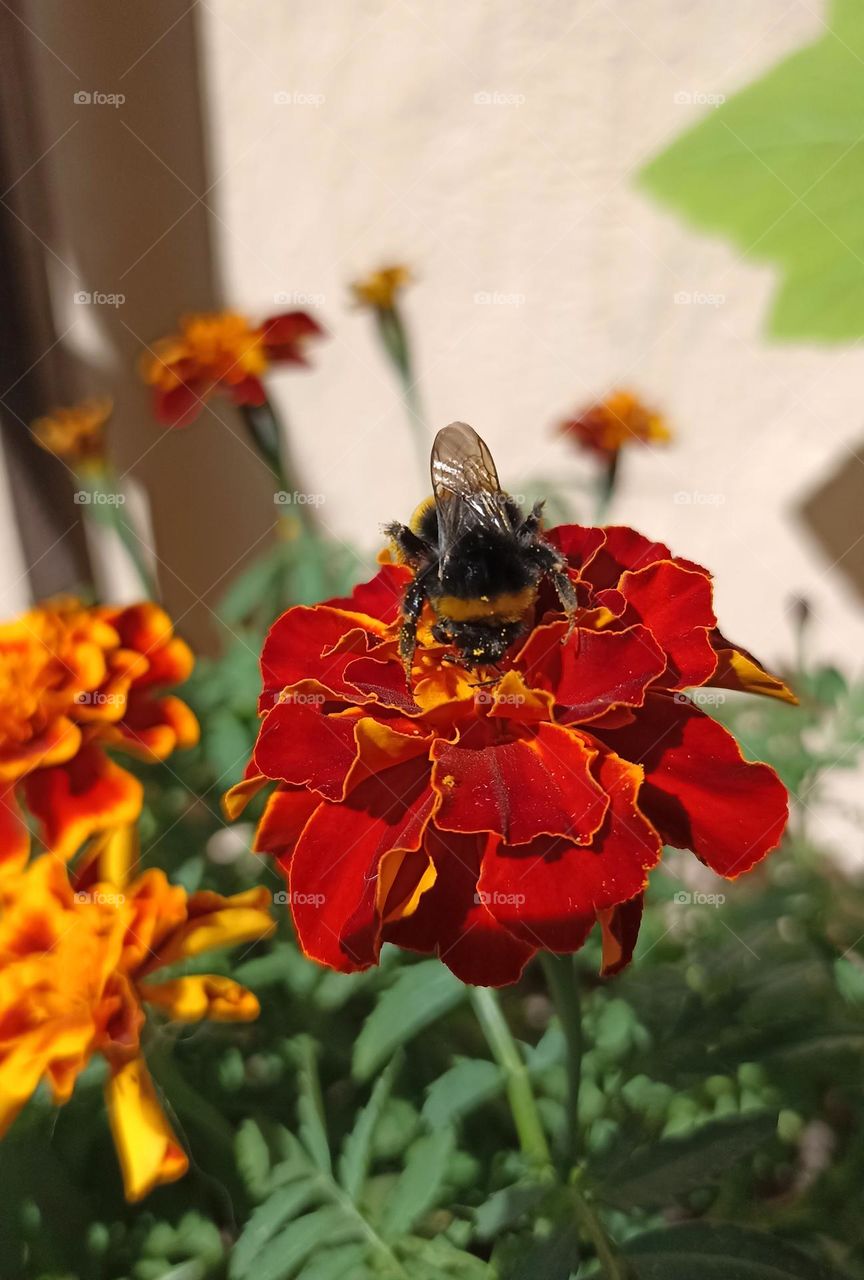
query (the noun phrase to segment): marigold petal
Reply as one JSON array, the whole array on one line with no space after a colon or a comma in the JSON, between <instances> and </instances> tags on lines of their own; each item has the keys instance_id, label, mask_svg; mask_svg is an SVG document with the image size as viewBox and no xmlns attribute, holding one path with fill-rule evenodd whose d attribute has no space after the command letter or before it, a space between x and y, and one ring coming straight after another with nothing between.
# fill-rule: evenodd
<instances>
[{"instance_id":1,"label":"marigold petal","mask_svg":"<svg viewBox=\"0 0 864 1280\"><path fill-rule=\"evenodd\" d=\"M436 738L429 753L433 762L432 783L442 800L435 824L443 830L466 832L494 832L512 844L523 844L543 834L564 836L586 844L602 823L608 799L591 773L591 764L597 753L580 734L557 725L540 723L532 736L476 748Z\"/></svg>"},{"instance_id":2,"label":"marigold petal","mask_svg":"<svg viewBox=\"0 0 864 1280\"><path fill-rule=\"evenodd\" d=\"M80 727L64 716L58 716L45 731L19 747L11 747L7 744L4 752L0 758L0 782L14 781L35 769L49 767L63 763L73 757L79 749L82 739Z\"/></svg>"},{"instance_id":3,"label":"marigold petal","mask_svg":"<svg viewBox=\"0 0 864 1280\"><path fill-rule=\"evenodd\" d=\"M307 956L345 972L367 967L378 959L381 923L377 898L378 867L385 855L395 850L418 851L437 800L428 785L428 767L425 760L408 761L361 783L341 805L322 803L309 820L295 848L290 867L289 885L292 913L301 948Z\"/></svg>"},{"instance_id":4,"label":"marigold petal","mask_svg":"<svg viewBox=\"0 0 864 1280\"><path fill-rule=\"evenodd\" d=\"M667 559L635 571L628 570L623 574L618 588L629 605L627 617L636 619L645 625L668 658L668 670L661 682L665 687L680 689L703 684L716 670L717 658L708 635L717 624L712 605L712 590L710 578L706 573L686 568Z\"/></svg>"},{"instance_id":5,"label":"marigold petal","mask_svg":"<svg viewBox=\"0 0 864 1280\"><path fill-rule=\"evenodd\" d=\"M732 879L748 870L779 843L788 817L787 792L773 770L766 765L745 761L734 736L679 694L673 699L663 694L650 695L644 709L631 726L602 732L602 737L617 753L644 766L645 779L638 803L668 844L690 849L718 874Z\"/></svg>"},{"instance_id":6,"label":"marigold petal","mask_svg":"<svg viewBox=\"0 0 864 1280\"><path fill-rule=\"evenodd\" d=\"M355 699L356 690L346 684L343 675L346 665L357 657L357 651L343 651L336 647L347 631L358 630L380 638L384 633L384 624L364 614L325 606L297 606L290 609L273 624L264 645L261 661L263 690L262 695L262 709L269 710L283 690L314 691L323 689Z\"/></svg>"},{"instance_id":7,"label":"marigold petal","mask_svg":"<svg viewBox=\"0 0 864 1280\"><path fill-rule=\"evenodd\" d=\"M36 772L25 780L25 791L28 807L39 822L43 839L50 852L63 859L69 859L88 837L111 828L134 823L140 815L143 797L142 784L131 774L110 760L101 749L91 744L82 748L74 758L65 764Z\"/></svg>"},{"instance_id":8,"label":"marigold petal","mask_svg":"<svg viewBox=\"0 0 864 1280\"><path fill-rule=\"evenodd\" d=\"M154 415L160 424L172 428L182 428L188 426L199 416L212 389L212 385L204 382L182 383L169 389L155 388L153 396Z\"/></svg>"},{"instance_id":9,"label":"marigold petal","mask_svg":"<svg viewBox=\"0 0 864 1280\"><path fill-rule=\"evenodd\" d=\"M430 827L426 840L426 849L431 854L436 871L436 882L421 898L413 914L385 926L384 939L407 949L437 955L461 981L474 985L503 986L516 982L535 951L535 947L515 937L500 925L484 903L478 889L478 875L485 838L438 831Z\"/></svg>"},{"instance_id":10,"label":"marigold petal","mask_svg":"<svg viewBox=\"0 0 864 1280\"><path fill-rule=\"evenodd\" d=\"M671 550L664 544L653 540L626 526L604 526L605 540L602 547L588 562L581 574L598 591L616 587L625 570L637 571L659 560L671 559Z\"/></svg>"},{"instance_id":11,"label":"marigold petal","mask_svg":"<svg viewBox=\"0 0 864 1280\"><path fill-rule=\"evenodd\" d=\"M30 846L29 832L17 800L14 783L3 788L0 792L0 875L20 870L27 862Z\"/></svg>"},{"instance_id":12,"label":"marigold petal","mask_svg":"<svg viewBox=\"0 0 864 1280\"><path fill-rule=\"evenodd\" d=\"M183 1022L194 1022L206 1019L217 1021L253 1021L261 1011L258 999L251 991L229 978L217 975L191 975L162 983L142 983L139 987L141 998L146 1002L160 1007L173 1019Z\"/></svg>"},{"instance_id":13,"label":"marigold petal","mask_svg":"<svg viewBox=\"0 0 864 1280\"><path fill-rule=\"evenodd\" d=\"M553 951L572 951L582 946L599 910L609 909L641 892L647 884L647 871L658 862L662 850L658 834L637 807L643 770L610 753L601 757L594 767L610 801L602 827L587 850L566 840L543 837L519 848L492 840L484 859L478 887L491 913L518 938Z\"/></svg>"},{"instance_id":14,"label":"marigold petal","mask_svg":"<svg viewBox=\"0 0 864 1280\"><path fill-rule=\"evenodd\" d=\"M631 961L639 933L643 909L644 896L640 894L629 901L606 911L598 912L598 919L602 932L602 961L601 972L604 977L611 977L623 970Z\"/></svg>"},{"instance_id":15,"label":"marigold petal","mask_svg":"<svg viewBox=\"0 0 864 1280\"><path fill-rule=\"evenodd\" d=\"M174 1181L183 1176L188 1168L188 1160L166 1118L160 1104L151 1078L143 1058L137 1057L121 1066L113 1072L106 1085L106 1099L112 1131L122 1173L126 1198L130 1203L143 1199L158 1185Z\"/></svg>"},{"instance_id":16,"label":"marigold petal","mask_svg":"<svg viewBox=\"0 0 864 1280\"><path fill-rule=\"evenodd\" d=\"M274 854L284 866L290 857L306 823L320 803L320 796L303 789L278 788L270 795L256 831L253 847L254 852Z\"/></svg>"},{"instance_id":17,"label":"marigold petal","mask_svg":"<svg viewBox=\"0 0 864 1280\"><path fill-rule=\"evenodd\" d=\"M751 653L732 645L715 630L712 639L717 655L717 667L707 685L775 698L797 706L798 698L785 683L762 666Z\"/></svg>"},{"instance_id":18,"label":"marigold petal","mask_svg":"<svg viewBox=\"0 0 864 1280\"><path fill-rule=\"evenodd\" d=\"M405 590L412 577L411 571L404 566L388 563L369 581L358 585L348 597L332 599L327 602L329 606L368 615L388 625L392 625L398 619Z\"/></svg>"},{"instance_id":19,"label":"marigold petal","mask_svg":"<svg viewBox=\"0 0 864 1280\"><path fill-rule=\"evenodd\" d=\"M264 775L254 771L254 760L247 771L249 775L229 789L222 797L221 803L223 811L228 818L233 821L240 817L250 802L271 780Z\"/></svg>"},{"instance_id":20,"label":"marigold petal","mask_svg":"<svg viewBox=\"0 0 864 1280\"><path fill-rule=\"evenodd\" d=\"M187 919L167 935L159 944L157 954L146 961L142 971L147 973L183 958L195 957L206 951L262 939L275 930L275 921L270 914L271 894L262 886L226 897L210 891L198 891L189 897L187 905Z\"/></svg>"},{"instance_id":21,"label":"marigold petal","mask_svg":"<svg viewBox=\"0 0 864 1280\"><path fill-rule=\"evenodd\" d=\"M568 630L567 622L556 622L535 628L516 660L529 684L550 690L556 703L568 712L568 721L587 721L599 716L615 705L642 706L648 685L666 670L666 657L646 627L636 625L621 631L590 631L580 628L565 642Z\"/></svg>"},{"instance_id":22,"label":"marigold petal","mask_svg":"<svg viewBox=\"0 0 864 1280\"><path fill-rule=\"evenodd\" d=\"M343 798L348 774L358 754L355 728L359 711L346 714L327 715L317 705L287 701L275 706L264 718L255 748L254 759L256 767L269 777L278 778L293 786L310 786L326 799L337 800Z\"/></svg>"}]
</instances>

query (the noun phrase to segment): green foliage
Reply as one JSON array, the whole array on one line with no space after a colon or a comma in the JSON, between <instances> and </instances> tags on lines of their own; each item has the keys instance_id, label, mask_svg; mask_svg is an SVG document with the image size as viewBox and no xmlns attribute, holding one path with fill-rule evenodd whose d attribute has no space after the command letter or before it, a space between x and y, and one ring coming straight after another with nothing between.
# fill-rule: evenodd
<instances>
[{"instance_id":1,"label":"green foliage","mask_svg":"<svg viewBox=\"0 0 864 1280\"><path fill-rule=\"evenodd\" d=\"M860 73L864 47L864 12L857 0L836 0L818 39L724 102L647 165L640 177L645 188L698 226L728 236L743 253L778 266L781 279L770 317L770 330L776 337L797 339L848 340L864 335L864 230L858 213L864 193L860 120L864 111L864 82Z\"/></svg>"}]
</instances>

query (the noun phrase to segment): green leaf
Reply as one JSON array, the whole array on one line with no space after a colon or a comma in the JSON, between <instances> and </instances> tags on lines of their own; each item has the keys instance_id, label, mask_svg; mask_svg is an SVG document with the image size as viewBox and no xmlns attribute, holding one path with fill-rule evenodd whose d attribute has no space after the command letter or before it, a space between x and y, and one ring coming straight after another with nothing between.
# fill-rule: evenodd
<instances>
[{"instance_id":1,"label":"green leaf","mask_svg":"<svg viewBox=\"0 0 864 1280\"><path fill-rule=\"evenodd\" d=\"M273 1194L251 1214L231 1253L228 1271L229 1280L246 1280L251 1266L269 1240L288 1222L308 1207L316 1197L316 1188L310 1181L303 1181L278 1190Z\"/></svg>"},{"instance_id":2,"label":"green leaf","mask_svg":"<svg viewBox=\"0 0 864 1280\"><path fill-rule=\"evenodd\" d=\"M733 1280L843 1280L837 1272L770 1234L731 1225L696 1222L651 1231L629 1240L621 1251L634 1266L639 1280Z\"/></svg>"},{"instance_id":3,"label":"green leaf","mask_svg":"<svg viewBox=\"0 0 864 1280\"><path fill-rule=\"evenodd\" d=\"M298 1219L268 1242L255 1260L254 1275L250 1280L287 1280L325 1241L327 1245L340 1245L356 1238L361 1228L359 1223L349 1218L340 1206L325 1206Z\"/></svg>"},{"instance_id":4,"label":"green leaf","mask_svg":"<svg viewBox=\"0 0 864 1280\"><path fill-rule=\"evenodd\" d=\"M770 330L778 338L848 340L864 335L864 223L859 216L864 196L864 144L860 131L864 112L864 7L856 0L835 0L820 39L778 64L763 77L726 101L647 165L640 176L644 187L699 227L726 235L741 251L755 259L774 263L780 270L780 284L770 320Z\"/></svg>"},{"instance_id":5,"label":"green leaf","mask_svg":"<svg viewBox=\"0 0 864 1280\"><path fill-rule=\"evenodd\" d=\"M504 1074L495 1063L484 1059L462 1059L449 1069L429 1086L421 1114L432 1128L446 1125L492 1098L504 1085Z\"/></svg>"},{"instance_id":6,"label":"green leaf","mask_svg":"<svg viewBox=\"0 0 864 1280\"><path fill-rule=\"evenodd\" d=\"M376 1082L369 1101L359 1113L353 1129L345 1140L339 1162L339 1181L353 1201L357 1201L369 1169L374 1131L390 1094L395 1075L401 1063L399 1059L394 1058Z\"/></svg>"},{"instance_id":7,"label":"green leaf","mask_svg":"<svg viewBox=\"0 0 864 1280\"><path fill-rule=\"evenodd\" d=\"M355 1043L352 1069L356 1078L363 1080L370 1078L382 1063L392 1057L396 1049L459 1003L465 996L465 986L437 960L429 960L408 966L400 972L395 981L383 994L367 1019Z\"/></svg>"},{"instance_id":8,"label":"green leaf","mask_svg":"<svg viewBox=\"0 0 864 1280\"><path fill-rule=\"evenodd\" d=\"M509 1237L495 1248L494 1257L501 1280L562 1280L569 1280L578 1270L580 1258L580 1247L578 1230L574 1222L557 1223L547 1235L534 1234Z\"/></svg>"},{"instance_id":9,"label":"green leaf","mask_svg":"<svg viewBox=\"0 0 864 1280\"><path fill-rule=\"evenodd\" d=\"M299 1137L319 1169L329 1175L332 1170L332 1161L327 1133L325 1116L318 1077L316 1057L316 1047L309 1037L301 1036L294 1041L292 1047L297 1061L299 1098L298 1105Z\"/></svg>"},{"instance_id":10,"label":"green leaf","mask_svg":"<svg viewBox=\"0 0 864 1280\"><path fill-rule=\"evenodd\" d=\"M447 1173L449 1160L454 1146L454 1137L451 1130L442 1128L436 1132L418 1139L411 1148L404 1168L390 1195L383 1219L382 1234L389 1239L408 1233L417 1221L436 1204Z\"/></svg>"},{"instance_id":11,"label":"green leaf","mask_svg":"<svg viewBox=\"0 0 864 1280\"><path fill-rule=\"evenodd\" d=\"M475 1212L475 1235L480 1240L495 1240L501 1232L515 1225L522 1217L536 1208L549 1192L549 1186L530 1183L509 1186L493 1193Z\"/></svg>"},{"instance_id":12,"label":"green leaf","mask_svg":"<svg viewBox=\"0 0 864 1280\"><path fill-rule=\"evenodd\" d=\"M237 1167L248 1190L253 1199L262 1200L266 1196L270 1186L270 1169L271 1163L268 1145L257 1123L251 1119L246 1119L241 1124L235 1137L235 1152Z\"/></svg>"},{"instance_id":13,"label":"green leaf","mask_svg":"<svg viewBox=\"0 0 864 1280\"><path fill-rule=\"evenodd\" d=\"M367 1245L350 1244L329 1249L317 1257L310 1260L298 1274L297 1280L349 1280L366 1280L371 1274L364 1264L368 1252Z\"/></svg>"},{"instance_id":14,"label":"green leaf","mask_svg":"<svg viewBox=\"0 0 864 1280\"><path fill-rule=\"evenodd\" d=\"M668 1138L630 1154L598 1163L591 1172L599 1184L598 1194L609 1203L626 1208L664 1208L692 1190L713 1185L719 1175L759 1149L776 1134L777 1112L765 1112L711 1121L683 1138Z\"/></svg>"}]
</instances>

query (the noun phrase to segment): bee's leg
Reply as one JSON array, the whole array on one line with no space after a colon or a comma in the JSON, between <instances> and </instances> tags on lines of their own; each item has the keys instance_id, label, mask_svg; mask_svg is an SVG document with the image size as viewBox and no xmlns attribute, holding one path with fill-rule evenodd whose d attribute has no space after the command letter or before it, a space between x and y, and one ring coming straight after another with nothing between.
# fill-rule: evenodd
<instances>
[{"instance_id":1,"label":"bee's leg","mask_svg":"<svg viewBox=\"0 0 864 1280\"><path fill-rule=\"evenodd\" d=\"M576 590L569 576L566 563L553 546L543 540L538 540L533 549L533 558L545 575L549 577L554 586L563 610L568 618L569 625L564 640L568 640L574 629L578 603Z\"/></svg>"},{"instance_id":2,"label":"bee's leg","mask_svg":"<svg viewBox=\"0 0 864 1280\"><path fill-rule=\"evenodd\" d=\"M384 527L383 531L394 543L403 562L414 568L428 560L432 550L427 542L413 531L410 527L395 520Z\"/></svg>"},{"instance_id":3,"label":"bee's leg","mask_svg":"<svg viewBox=\"0 0 864 1280\"><path fill-rule=\"evenodd\" d=\"M536 539L541 527L544 502L540 500L535 503L529 515L525 517L516 531L516 537L523 546L530 546Z\"/></svg>"},{"instance_id":4,"label":"bee's leg","mask_svg":"<svg viewBox=\"0 0 864 1280\"><path fill-rule=\"evenodd\" d=\"M418 576L411 581L406 590L402 603L402 623L399 634L399 654L405 668L407 680L410 686L410 681L416 642L417 625L426 599L426 590L422 578Z\"/></svg>"}]
</instances>

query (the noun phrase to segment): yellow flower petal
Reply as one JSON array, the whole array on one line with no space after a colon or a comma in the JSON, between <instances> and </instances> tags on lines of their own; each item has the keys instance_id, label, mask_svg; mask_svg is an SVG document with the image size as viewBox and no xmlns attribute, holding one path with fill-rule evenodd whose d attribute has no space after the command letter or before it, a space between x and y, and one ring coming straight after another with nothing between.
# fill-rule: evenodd
<instances>
[{"instance_id":1,"label":"yellow flower petal","mask_svg":"<svg viewBox=\"0 0 864 1280\"><path fill-rule=\"evenodd\" d=\"M187 1172L189 1162L170 1126L160 1104L144 1059L138 1056L114 1072L106 1085L106 1097L113 1136L122 1172L126 1197L130 1202L145 1198L155 1186L177 1180Z\"/></svg>"},{"instance_id":2,"label":"yellow flower petal","mask_svg":"<svg viewBox=\"0 0 864 1280\"><path fill-rule=\"evenodd\" d=\"M710 681L711 686L724 688L771 697L797 705L798 699L783 681L761 667L752 656L732 647L718 650L718 666Z\"/></svg>"},{"instance_id":3,"label":"yellow flower petal","mask_svg":"<svg viewBox=\"0 0 864 1280\"><path fill-rule=\"evenodd\" d=\"M252 992L229 978L216 975L194 975L158 984L141 984L139 991L144 1000L163 1009L174 1019L185 1022L195 1022L206 1018L218 1021L246 1021L255 1019L260 1011L259 1002Z\"/></svg>"},{"instance_id":4,"label":"yellow flower petal","mask_svg":"<svg viewBox=\"0 0 864 1280\"><path fill-rule=\"evenodd\" d=\"M187 907L188 919L163 939L154 958L144 965L141 973L147 973L183 958L196 956L206 951L266 937L275 930L275 922L270 913L272 899L270 893L262 887L227 897L208 891L200 891L190 896Z\"/></svg>"}]
</instances>

